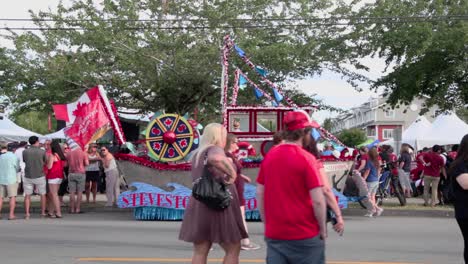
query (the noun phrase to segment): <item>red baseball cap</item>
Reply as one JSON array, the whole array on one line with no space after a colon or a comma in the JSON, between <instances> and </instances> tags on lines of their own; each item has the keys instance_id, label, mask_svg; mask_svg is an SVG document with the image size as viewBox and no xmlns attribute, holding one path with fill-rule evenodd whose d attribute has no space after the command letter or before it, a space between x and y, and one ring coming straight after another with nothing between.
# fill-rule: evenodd
<instances>
[{"instance_id":1,"label":"red baseball cap","mask_svg":"<svg viewBox=\"0 0 468 264\"><path fill-rule=\"evenodd\" d=\"M317 122L311 120L311 119L307 113L303 110L294 110L296 111L291 111L286 113L284 117L283 123L284 123L286 130L292 131L295 130L302 129L308 127L318 128L319 126Z\"/></svg>"}]
</instances>

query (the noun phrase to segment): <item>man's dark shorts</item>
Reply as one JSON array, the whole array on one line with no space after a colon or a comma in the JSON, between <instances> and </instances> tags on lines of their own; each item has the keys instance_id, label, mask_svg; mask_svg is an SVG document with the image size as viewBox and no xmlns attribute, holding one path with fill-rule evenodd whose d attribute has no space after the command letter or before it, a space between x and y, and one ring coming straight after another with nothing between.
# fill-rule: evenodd
<instances>
[{"instance_id":1,"label":"man's dark shorts","mask_svg":"<svg viewBox=\"0 0 468 264\"><path fill-rule=\"evenodd\" d=\"M310 239L298 240L276 240L265 238L267 245L267 264L325 264L325 244L318 234L316 237Z\"/></svg>"}]
</instances>

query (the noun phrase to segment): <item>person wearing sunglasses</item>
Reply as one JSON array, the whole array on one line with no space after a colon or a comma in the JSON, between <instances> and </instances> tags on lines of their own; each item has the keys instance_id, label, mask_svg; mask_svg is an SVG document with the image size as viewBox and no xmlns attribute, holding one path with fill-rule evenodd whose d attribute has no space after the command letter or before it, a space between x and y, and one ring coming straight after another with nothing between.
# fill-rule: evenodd
<instances>
[{"instance_id":1,"label":"person wearing sunglasses","mask_svg":"<svg viewBox=\"0 0 468 264\"><path fill-rule=\"evenodd\" d=\"M105 206L110 207L117 203L117 199L120 193L119 178L119 173L116 161L113 155L109 151L109 149L105 146L100 147L100 154L103 162L104 170L106 177L106 192L107 202Z\"/></svg>"}]
</instances>

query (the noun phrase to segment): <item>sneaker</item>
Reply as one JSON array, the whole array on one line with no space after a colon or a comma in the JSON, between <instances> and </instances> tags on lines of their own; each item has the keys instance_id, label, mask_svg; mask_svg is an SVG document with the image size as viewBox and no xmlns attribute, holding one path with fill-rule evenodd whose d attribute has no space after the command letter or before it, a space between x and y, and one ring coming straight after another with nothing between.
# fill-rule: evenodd
<instances>
[{"instance_id":1,"label":"sneaker","mask_svg":"<svg viewBox=\"0 0 468 264\"><path fill-rule=\"evenodd\" d=\"M251 250L256 250L260 249L260 246L254 243L250 242L250 244L245 245L241 245L241 249L244 250L248 251Z\"/></svg>"},{"instance_id":2,"label":"sneaker","mask_svg":"<svg viewBox=\"0 0 468 264\"><path fill-rule=\"evenodd\" d=\"M381 216L382 212L383 214L384 209L383 208L379 208L378 210L377 208L376 216Z\"/></svg>"},{"instance_id":3,"label":"sneaker","mask_svg":"<svg viewBox=\"0 0 468 264\"><path fill-rule=\"evenodd\" d=\"M372 218L373 217L373 213L367 213L363 216L366 217Z\"/></svg>"}]
</instances>

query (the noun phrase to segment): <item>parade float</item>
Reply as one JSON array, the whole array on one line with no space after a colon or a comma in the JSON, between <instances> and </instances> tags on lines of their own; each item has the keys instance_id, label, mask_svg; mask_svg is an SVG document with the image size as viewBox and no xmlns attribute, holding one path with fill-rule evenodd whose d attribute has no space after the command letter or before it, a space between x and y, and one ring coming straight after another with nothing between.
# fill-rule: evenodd
<instances>
[{"instance_id":1,"label":"parade float","mask_svg":"<svg viewBox=\"0 0 468 264\"><path fill-rule=\"evenodd\" d=\"M192 179L190 174L191 168L188 157L198 147L201 125L194 120L175 114L163 114L152 119L146 128L144 141L134 149L146 149L138 154L116 154L119 166L129 185L129 190L122 193L118 199L118 208L133 208L135 220L181 220L191 196ZM259 215L257 206L255 182L263 157L273 145L272 140L274 133L283 129L283 118L286 112L301 109L311 115L315 108L311 106L298 106L284 94L281 88L269 80L265 70L251 62L247 54L227 35L222 50L222 69L221 98L222 121L228 132L237 135L240 149L237 154L243 166L242 173L251 179L251 183L246 183L244 195L247 220L259 220ZM322 157L326 172L338 198L343 198L341 194L352 162L351 152L335 137L320 126L311 133L322 146L325 142L334 148L330 155ZM254 82L238 68L232 69L229 63L229 55L234 52L262 81L262 87ZM250 89L257 98L265 98L267 104L252 106L236 105L239 89ZM229 85L229 70L234 70L233 85ZM347 207L345 199L340 199L340 207Z\"/></svg>"}]
</instances>

